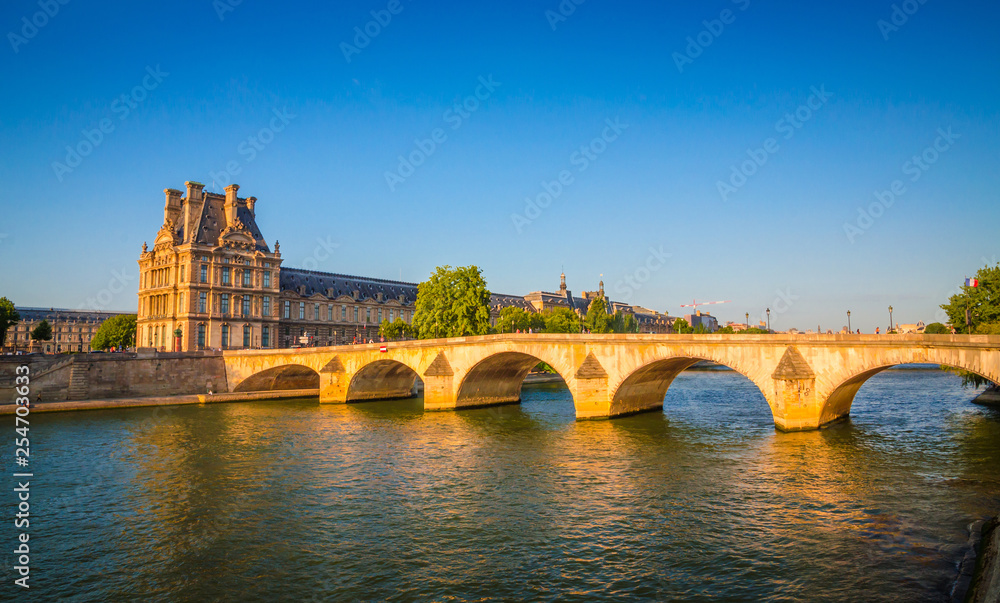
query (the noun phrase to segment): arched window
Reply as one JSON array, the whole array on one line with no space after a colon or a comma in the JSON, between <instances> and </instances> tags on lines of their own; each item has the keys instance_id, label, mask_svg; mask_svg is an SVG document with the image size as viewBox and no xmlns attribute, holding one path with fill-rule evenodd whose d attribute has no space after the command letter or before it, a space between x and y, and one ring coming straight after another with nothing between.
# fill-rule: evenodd
<instances>
[{"instance_id":1,"label":"arched window","mask_svg":"<svg viewBox=\"0 0 1000 603\"><path fill-rule=\"evenodd\" d=\"M220 344L223 349L227 349L229 346L229 325L224 323L221 327L221 340Z\"/></svg>"},{"instance_id":2,"label":"arched window","mask_svg":"<svg viewBox=\"0 0 1000 603\"><path fill-rule=\"evenodd\" d=\"M201 323L198 325L197 338L197 344L200 349L204 349L206 345L206 331L205 324Z\"/></svg>"}]
</instances>

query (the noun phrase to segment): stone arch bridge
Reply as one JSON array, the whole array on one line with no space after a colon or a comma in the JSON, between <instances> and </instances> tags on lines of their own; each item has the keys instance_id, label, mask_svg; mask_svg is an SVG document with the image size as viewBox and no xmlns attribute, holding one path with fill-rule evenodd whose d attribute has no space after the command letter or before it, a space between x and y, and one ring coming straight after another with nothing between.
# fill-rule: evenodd
<instances>
[{"instance_id":1,"label":"stone arch bridge","mask_svg":"<svg viewBox=\"0 0 1000 603\"><path fill-rule=\"evenodd\" d=\"M611 418L661 408L667 389L678 374L701 360L714 361L741 373L757 385L770 406L777 428L788 431L815 429L848 416L855 394L870 377L892 366L907 363L945 364L971 371L1000 383L1000 336L967 335L771 335L506 334L496 335L300 349L226 351L224 355L228 381L233 392L319 387L321 404L410 397L416 378L424 380L424 410L449 410L519 402L523 379L538 362L545 362L557 371L571 391L578 419Z\"/></svg>"}]
</instances>

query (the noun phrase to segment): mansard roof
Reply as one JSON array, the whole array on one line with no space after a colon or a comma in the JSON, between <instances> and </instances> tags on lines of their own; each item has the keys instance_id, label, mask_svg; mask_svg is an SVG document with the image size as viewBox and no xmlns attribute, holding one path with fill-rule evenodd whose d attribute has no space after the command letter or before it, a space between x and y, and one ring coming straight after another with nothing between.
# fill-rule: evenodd
<instances>
[{"instance_id":1,"label":"mansard roof","mask_svg":"<svg viewBox=\"0 0 1000 603\"><path fill-rule=\"evenodd\" d=\"M216 246L221 244L220 238L227 226L225 212L225 195L205 192L204 197L205 201L197 232L195 243ZM252 212L246 207L246 199L238 197L237 217L251 234L255 240L255 250L270 253L269 247L263 238Z\"/></svg>"},{"instance_id":2,"label":"mansard roof","mask_svg":"<svg viewBox=\"0 0 1000 603\"><path fill-rule=\"evenodd\" d=\"M58 308L15 307L20 317L21 322L25 323L43 320L54 321L73 321L91 323L100 323L112 317L124 314L129 314L135 312L98 311L94 310L77 310Z\"/></svg>"},{"instance_id":3,"label":"mansard roof","mask_svg":"<svg viewBox=\"0 0 1000 603\"><path fill-rule=\"evenodd\" d=\"M286 267L282 267L280 273L280 287L282 291L299 291L300 286L305 286L305 296L309 297L315 294L327 295L328 290L332 290L332 297L343 295L352 295L353 291L358 290L361 299L376 298L377 293L382 293L385 300L397 298L402 295L407 304L415 303L418 285L414 283L340 274L320 272Z\"/></svg>"}]
</instances>

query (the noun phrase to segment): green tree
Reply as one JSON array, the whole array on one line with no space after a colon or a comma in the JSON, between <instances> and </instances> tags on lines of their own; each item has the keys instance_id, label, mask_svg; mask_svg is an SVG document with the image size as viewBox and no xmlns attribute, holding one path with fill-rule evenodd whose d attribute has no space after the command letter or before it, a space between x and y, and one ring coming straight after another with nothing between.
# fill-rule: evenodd
<instances>
[{"instance_id":1,"label":"green tree","mask_svg":"<svg viewBox=\"0 0 1000 603\"><path fill-rule=\"evenodd\" d=\"M490 317L489 304L491 295L479 268L473 265L453 269L449 266L438 267L428 280L420 283L412 324L420 338L451 337L486 334L490 332Z\"/></svg>"},{"instance_id":2,"label":"green tree","mask_svg":"<svg viewBox=\"0 0 1000 603\"><path fill-rule=\"evenodd\" d=\"M950 297L949 302L940 306L947 314L951 325L955 328L956 333L976 333L978 325L1000 323L1000 263L993 267L986 266L977 271L975 278L979 281L979 287L962 286L962 291ZM971 332L967 324L967 316L971 326Z\"/></svg>"},{"instance_id":3,"label":"green tree","mask_svg":"<svg viewBox=\"0 0 1000 603\"><path fill-rule=\"evenodd\" d=\"M768 334L767 329L756 327L751 327L744 330L740 334Z\"/></svg>"},{"instance_id":4,"label":"green tree","mask_svg":"<svg viewBox=\"0 0 1000 603\"><path fill-rule=\"evenodd\" d=\"M128 348L134 346L136 335L136 326L137 316L133 314L114 316L104 321L92 337L90 345L92 349L103 350L114 348Z\"/></svg>"},{"instance_id":5,"label":"green tree","mask_svg":"<svg viewBox=\"0 0 1000 603\"><path fill-rule=\"evenodd\" d=\"M612 317L612 331L616 333L639 333L639 324L634 314L618 311L616 311Z\"/></svg>"},{"instance_id":6,"label":"green tree","mask_svg":"<svg viewBox=\"0 0 1000 603\"><path fill-rule=\"evenodd\" d=\"M13 303L7 297L0 297L0 346L5 345L7 332L10 327L16 324L20 321L20 317Z\"/></svg>"},{"instance_id":7,"label":"green tree","mask_svg":"<svg viewBox=\"0 0 1000 603\"><path fill-rule=\"evenodd\" d=\"M31 331L30 335L31 339L37 341L50 341L52 338L52 326L44 319Z\"/></svg>"},{"instance_id":8,"label":"green tree","mask_svg":"<svg viewBox=\"0 0 1000 603\"><path fill-rule=\"evenodd\" d=\"M523 332L529 329L539 333L545 329L545 321L543 316L535 312L530 312L518 307L509 306L502 309L497 320L496 328L496 332L501 333L508 333L513 332L519 329Z\"/></svg>"},{"instance_id":9,"label":"green tree","mask_svg":"<svg viewBox=\"0 0 1000 603\"><path fill-rule=\"evenodd\" d=\"M716 330L716 334L732 334L736 333L733 327L726 325L728 326L721 327L717 332Z\"/></svg>"},{"instance_id":10,"label":"green tree","mask_svg":"<svg viewBox=\"0 0 1000 603\"><path fill-rule=\"evenodd\" d=\"M963 285L961 292L950 297L948 303L940 305L947 314L951 325L957 333L970 333L983 334L1000 333L1000 263L993 267L985 266L977 271L975 277L979 282L977 288ZM981 375L953 367L941 367L963 377L963 386L971 386L977 387L992 383Z\"/></svg>"},{"instance_id":11,"label":"green tree","mask_svg":"<svg viewBox=\"0 0 1000 603\"><path fill-rule=\"evenodd\" d=\"M606 305L603 297L597 297L591 303L588 309L584 322L584 326L592 333L608 333L612 332L612 317L608 314Z\"/></svg>"},{"instance_id":12,"label":"green tree","mask_svg":"<svg viewBox=\"0 0 1000 603\"><path fill-rule=\"evenodd\" d=\"M396 318L392 323L386 320L380 324L379 334L387 339L397 340L404 337L409 338L414 337L414 328L400 318Z\"/></svg>"},{"instance_id":13,"label":"green tree","mask_svg":"<svg viewBox=\"0 0 1000 603\"><path fill-rule=\"evenodd\" d=\"M934 334L951 334L951 330L945 325L939 322L935 322L930 324L925 327L924 333L929 335Z\"/></svg>"},{"instance_id":14,"label":"green tree","mask_svg":"<svg viewBox=\"0 0 1000 603\"><path fill-rule=\"evenodd\" d=\"M672 327L675 333L682 334L689 334L693 332L693 329L690 325L684 318L679 318L674 321Z\"/></svg>"},{"instance_id":15,"label":"green tree","mask_svg":"<svg viewBox=\"0 0 1000 603\"><path fill-rule=\"evenodd\" d=\"M691 332L694 334L710 334L711 332L704 324L700 323L695 326Z\"/></svg>"},{"instance_id":16,"label":"green tree","mask_svg":"<svg viewBox=\"0 0 1000 603\"><path fill-rule=\"evenodd\" d=\"M558 308L552 311L544 313L545 331L549 333L581 333L582 322L577 314L568 308Z\"/></svg>"}]
</instances>

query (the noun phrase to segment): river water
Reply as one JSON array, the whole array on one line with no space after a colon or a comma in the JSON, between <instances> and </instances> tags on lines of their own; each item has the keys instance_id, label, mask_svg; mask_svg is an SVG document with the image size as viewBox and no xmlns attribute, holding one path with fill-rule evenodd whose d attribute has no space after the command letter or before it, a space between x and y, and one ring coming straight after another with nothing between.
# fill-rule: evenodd
<instances>
[{"instance_id":1,"label":"river water","mask_svg":"<svg viewBox=\"0 0 1000 603\"><path fill-rule=\"evenodd\" d=\"M556 385L525 385L521 405L454 412L422 413L420 399L319 406L316 399L32 415L31 600L90 601L561 600L948 601L969 542L969 524L1000 512L1000 412L971 404L959 378L934 370L896 370L876 375L860 390L849 421L819 432L777 433L766 403L753 384L734 372L688 371L674 381L662 411L610 421L576 422L568 390ZM8 586L14 578L10 553L4 569ZM14 514L10 494L3 499L6 517Z\"/></svg>"}]
</instances>

